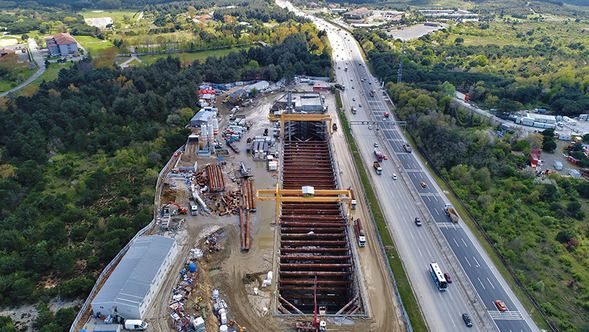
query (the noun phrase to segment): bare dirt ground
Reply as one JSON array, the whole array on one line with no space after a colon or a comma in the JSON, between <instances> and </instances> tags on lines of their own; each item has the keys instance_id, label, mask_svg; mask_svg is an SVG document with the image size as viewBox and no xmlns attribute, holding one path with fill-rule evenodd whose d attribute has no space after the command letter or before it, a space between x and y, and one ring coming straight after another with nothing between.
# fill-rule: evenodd
<instances>
[{"instance_id":1,"label":"bare dirt ground","mask_svg":"<svg viewBox=\"0 0 589 332\"><path fill-rule=\"evenodd\" d=\"M177 284L179 273L187 259L190 249L195 247L207 234L222 228L221 250L207 255L198 263L199 269L195 280L196 286L185 306L187 312L196 315L204 315L208 331L217 331L218 323L211 310L211 291L219 288L220 295L228 304L228 318L251 331L293 331L294 320L271 315L276 287L275 283L265 289L260 286L269 271L275 271L273 264L275 254L276 228L274 224L274 202L258 202L257 211L251 214L251 249L247 252L240 251L239 230L239 219L237 215L217 216L182 216L185 220L183 229L175 234L181 245L180 253L172 271L168 276L148 313L151 331L173 331L169 307L172 288ZM329 331L404 331L397 304L392 297L392 285L384 268L385 263L377 246L372 223L365 222L369 244L360 251L361 281L367 295L369 315L367 319L336 322L328 320ZM247 137L262 135L264 128L272 127L267 119L268 111L275 98L282 94L278 93L257 98L253 104L236 115L247 115L246 120L252 122L252 127L237 145L242 151L238 154L230 152L223 170L226 175L239 167L239 162L243 161L254 176L255 189L274 188L277 180L275 173L267 172L264 161L254 161L245 151ZM345 187L352 185L357 192L361 187L355 174L343 136L336 132L333 140ZM189 194L180 181L176 181L174 197L179 204L186 205ZM359 199L360 204L353 217L369 220L365 204ZM332 113L335 108L333 95L326 94ZM182 157L182 164L193 162L192 158ZM219 107L222 117L228 111L227 107ZM235 185L226 176L226 183L230 186ZM198 159L199 165L209 163ZM221 123L221 128L227 123L224 119Z\"/></svg>"}]
</instances>

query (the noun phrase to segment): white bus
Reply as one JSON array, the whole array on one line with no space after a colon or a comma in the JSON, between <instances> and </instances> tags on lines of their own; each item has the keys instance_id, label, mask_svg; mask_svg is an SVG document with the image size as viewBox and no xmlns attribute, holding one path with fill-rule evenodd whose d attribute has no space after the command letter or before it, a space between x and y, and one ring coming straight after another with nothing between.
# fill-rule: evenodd
<instances>
[{"instance_id":1,"label":"white bus","mask_svg":"<svg viewBox=\"0 0 589 332\"><path fill-rule=\"evenodd\" d=\"M436 285L439 291L444 291L446 290L448 285L443 273L442 272L438 264L434 262L430 264L430 273L434 282Z\"/></svg>"}]
</instances>

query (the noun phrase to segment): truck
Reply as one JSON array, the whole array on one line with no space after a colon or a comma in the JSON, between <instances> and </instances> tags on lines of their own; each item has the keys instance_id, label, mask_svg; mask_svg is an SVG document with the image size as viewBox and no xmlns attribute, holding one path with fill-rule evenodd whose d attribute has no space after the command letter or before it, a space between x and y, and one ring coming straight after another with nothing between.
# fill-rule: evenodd
<instances>
[{"instance_id":1,"label":"truck","mask_svg":"<svg viewBox=\"0 0 589 332\"><path fill-rule=\"evenodd\" d=\"M354 222L354 228L356 235L359 247L365 247L366 241L366 237L361 224L360 219L356 219Z\"/></svg>"},{"instance_id":2,"label":"truck","mask_svg":"<svg viewBox=\"0 0 589 332\"><path fill-rule=\"evenodd\" d=\"M402 145L404 146L403 147L406 152L411 153L412 151L412 149L410 145L406 143Z\"/></svg>"},{"instance_id":3,"label":"truck","mask_svg":"<svg viewBox=\"0 0 589 332\"><path fill-rule=\"evenodd\" d=\"M373 166L373 167L375 170L377 175L381 175L382 173L382 168L379 162L378 161L374 161Z\"/></svg>"},{"instance_id":4,"label":"truck","mask_svg":"<svg viewBox=\"0 0 589 332\"><path fill-rule=\"evenodd\" d=\"M125 330L138 331L142 331L147 329L148 325L147 323L141 320L125 320L124 323L124 328Z\"/></svg>"},{"instance_id":5,"label":"truck","mask_svg":"<svg viewBox=\"0 0 589 332\"><path fill-rule=\"evenodd\" d=\"M355 210L357 206L357 201L356 201L354 192L352 188L353 187L348 187L349 192L350 190L351 198L350 196L351 200L350 203L352 211L353 210Z\"/></svg>"},{"instance_id":6,"label":"truck","mask_svg":"<svg viewBox=\"0 0 589 332\"><path fill-rule=\"evenodd\" d=\"M189 203L190 208L190 212L191 216L196 216L198 213L198 207L195 203L194 201L190 200Z\"/></svg>"},{"instance_id":7,"label":"truck","mask_svg":"<svg viewBox=\"0 0 589 332\"><path fill-rule=\"evenodd\" d=\"M453 223L458 223L459 219L459 217L455 209L451 204L447 203L445 206L445 211L446 215L450 218Z\"/></svg>"},{"instance_id":8,"label":"truck","mask_svg":"<svg viewBox=\"0 0 589 332\"><path fill-rule=\"evenodd\" d=\"M378 162L380 162L384 160L384 156L382 152L377 148L374 149L374 154Z\"/></svg>"}]
</instances>

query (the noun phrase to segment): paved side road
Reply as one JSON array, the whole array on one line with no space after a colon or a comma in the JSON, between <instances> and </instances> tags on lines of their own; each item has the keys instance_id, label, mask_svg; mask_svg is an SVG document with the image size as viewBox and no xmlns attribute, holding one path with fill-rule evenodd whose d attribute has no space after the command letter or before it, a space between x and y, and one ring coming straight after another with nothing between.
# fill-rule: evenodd
<instances>
[{"instance_id":1,"label":"paved side road","mask_svg":"<svg viewBox=\"0 0 589 332\"><path fill-rule=\"evenodd\" d=\"M15 92L23 88L31 83L39 77L44 73L46 69L44 59L38 46L36 42L33 38L29 38L28 41L29 49L31 53L32 57L34 61L37 65L39 69L32 75L26 80L17 86L7 91L0 93L0 97L4 97L11 93Z\"/></svg>"}]
</instances>

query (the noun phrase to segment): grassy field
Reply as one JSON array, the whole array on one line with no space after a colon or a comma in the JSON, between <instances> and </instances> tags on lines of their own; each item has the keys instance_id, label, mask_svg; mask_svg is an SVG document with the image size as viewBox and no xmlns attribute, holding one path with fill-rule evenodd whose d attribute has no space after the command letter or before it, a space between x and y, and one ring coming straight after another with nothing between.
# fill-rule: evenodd
<instances>
[{"instance_id":1,"label":"grassy field","mask_svg":"<svg viewBox=\"0 0 589 332\"><path fill-rule=\"evenodd\" d=\"M203 51L191 53L187 53L169 54L173 57L178 57L183 64L191 64L193 61L198 60L202 61L209 57L221 57L233 52L242 50L246 50L250 47L243 47L241 48L229 48ZM169 56L168 54L161 54L159 55L148 55L139 57L143 62L144 65L149 65L155 63L159 59L165 58ZM133 64L138 65L134 61Z\"/></svg>"},{"instance_id":2,"label":"grassy field","mask_svg":"<svg viewBox=\"0 0 589 332\"><path fill-rule=\"evenodd\" d=\"M92 10L88 10L79 13L85 18L90 18L111 17L114 22L118 22L122 23L124 21L124 17L127 16L131 20L136 20L139 14L139 12L130 11L112 10L98 11Z\"/></svg>"},{"instance_id":3,"label":"grassy field","mask_svg":"<svg viewBox=\"0 0 589 332\"><path fill-rule=\"evenodd\" d=\"M37 68L30 69L26 67L20 67L13 70L15 71L10 74L11 79L4 78L0 79L0 93L11 89L15 87L19 84L24 81L36 72Z\"/></svg>"},{"instance_id":4,"label":"grassy field","mask_svg":"<svg viewBox=\"0 0 589 332\"><path fill-rule=\"evenodd\" d=\"M69 62L64 64L54 63L50 64L44 73L38 78L30 84L25 87L18 92L19 95L30 96L34 94L38 89L40 85L43 81L50 81L55 80L58 76L60 69L70 68L74 63Z\"/></svg>"},{"instance_id":5,"label":"grassy field","mask_svg":"<svg viewBox=\"0 0 589 332\"><path fill-rule=\"evenodd\" d=\"M427 326L423 317L418 303L413 292L407 276L395 247L377 198L363 163L361 156L351 132L350 126L344 113L338 112L343 131L352 154L364 190L366 194L371 211L386 252L386 257L393 272L395 280L404 306L409 317L410 323L414 331L428 331ZM336 93L336 102L340 108L341 99Z\"/></svg>"},{"instance_id":6,"label":"grassy field","mask_svg":"<svg viewBox=\"0 0 589 332\"><path fill-rule=\"evenodd\" d=\"M95 54L100 51L110 48L114 47L111 41L106 40L102 40L91 36L75 36L76 40L91 54Z\"/></svg>"}]
</instances>

